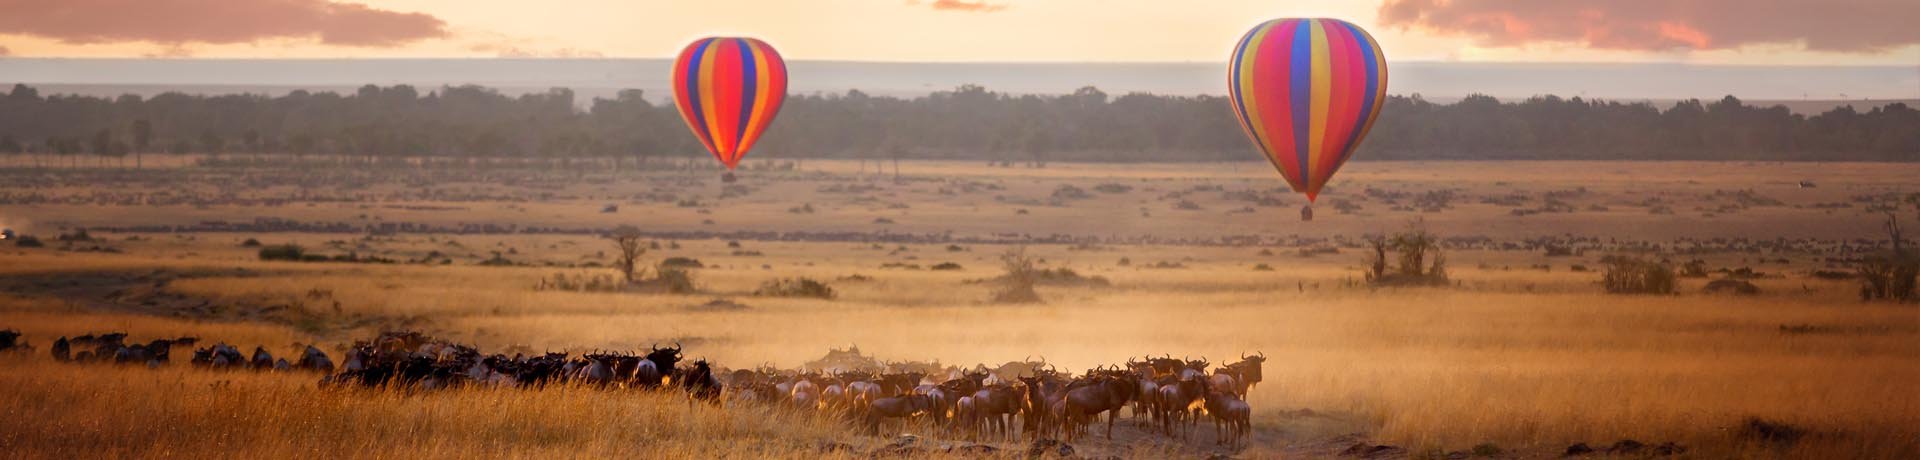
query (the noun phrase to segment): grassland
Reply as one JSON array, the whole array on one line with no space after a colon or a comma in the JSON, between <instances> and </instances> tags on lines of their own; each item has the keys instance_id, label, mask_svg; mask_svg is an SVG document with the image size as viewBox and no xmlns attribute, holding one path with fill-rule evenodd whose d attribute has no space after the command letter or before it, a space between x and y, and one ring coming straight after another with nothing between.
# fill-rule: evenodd
<instances>
[{"instance_id":1,"label":"grassland","mask_svg":"<svg viewBox=\"0 0 1920 460\"><path fill-rule=\"evenodd\" d=\"M298 343L339 344L384 328L411 327L488 348L617 349L680 340L691 354L731 367L794 366L850 344L881 359L993 364L1037 355L1074 370L1162 352L1225 361L1256 350L1269 355L1265 382L1252 393L1256 442L1237 457L1328 457L1356 441L1404 446L1413 457L1496 445L1509 457L1556 457L1569 443L1676 442L1695 457L1912 458L1920 445L1920 309L1856 301L1853 282L1818 279L1809 272L1844 268L1845 247L1869 245L1875 229L1854 197L1913 190L1912 168L1833 164L1810 190L1798 187L1810 165L1672 164L1358 164L1343 180L1380 191L1335 193L1362 208L1302 225L1259 165L1058 166L1034 169L909 162L901 181L854 173L854 163L809 162L805 170L746 177L754 191L731 197L707 173L669 172L620 176L540 174L544 185L437 183L422 190L367 172L365 188L218 185L184 178L174 193L230 197L183 205L0 204L0 219L48 240L50 248L0 250L0 328L18 328L43 349L56 336L121 329L140 337L195 335L287 353ZM177 367L154 371L58 365L40 353L5 358L0 407L0 447L24 457L545 456L814 456L823 442L878 443L830 420L747 407L691 407L674 397L570 389L538 392L466 390L428 394L318 391L311 375L216 374ZM589 233L459 234L428 232L93 232L98 241L65 244L52 236L72 229L249 220L256 216L347 222L493 223L580 228L636 224L663 244L646 258L699 258L699 295L535 290L555 274L605 274L611 245ZM1348 237L1400 228L1415 216L1444 236L1465 237L1448 255L1453 287L1372 289L1359 283L1361 256ZM1649 254L1763 271L1758 297L1704 294L1701 279L1685 279L1677 296L1604 295L1589 267L1613 253ZM997 255L1018 243L1052 268L1107 278L1111 286L1042 286L1043 305L989 305ZM248 240L410 261L440 255L433 262L385 264L260 262ZM12 170L8 192L74 196L117 177L72 173L56 180ZM825 280L840 294L833 300L753 297L759 283L789 276ZM1145 458L1210 453L1166 450L1149 437L1082 446L1085 452ZM1792 444L1757 440L1745 427L1753 419L1793 425L1813 433ZM698 232L816 232L805 239L667 235ZM1421 210L1413 197L1444 189L1455 195L1447 206ZM1552 191L1572 211L1519 215L1511 210L1540 208ZM1063 183L1086 189L1091 198L1050 201ZM718 297L749 307L716 312L699 306ZM1578 255L1548 257L1542 245L1582 247ZM1283 200L1283 205L1243 202L1241 191ZM1105 182L1130 184L1127 193L1093 191ZM155 182L116 189L129 193L172 186ZM635 198L674 189L674 200ZM512 266L477 265L497 255ZM959 270L925 270L945 261Z\"/></svg>"}]
</instances>

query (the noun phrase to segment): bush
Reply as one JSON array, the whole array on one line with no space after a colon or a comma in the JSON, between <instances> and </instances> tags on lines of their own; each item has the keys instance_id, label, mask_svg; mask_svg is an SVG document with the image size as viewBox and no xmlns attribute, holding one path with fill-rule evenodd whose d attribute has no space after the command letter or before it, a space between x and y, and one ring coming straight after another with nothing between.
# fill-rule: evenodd
<instances>
[{"instance_id":1,"label":"bush","mask_svg":"<svg viewBox=\"0 0 1920 460\"><path fill-rule=\"evenodd\" d=\"M1409 224L1408 229L1392 237L1378 236L1369 236L1366 240L1369 249L1365 259L1367 265L1365 277L1370 284L1385 286L1445 286L1449 283L1444 254L1439 244L1441 238L1426 230L1422 222L1417 220Z\"/></svg>"},{"instance_id":2,"label":"bush","mask_svg":"<svg viewBox=\"0 0 1920 460\"><path fill-rule=\"evenodd\" d=\"M657 285L661 289L669 293L678 294L689 294L698 292L692 272L686 268L668 266L663 263L657 267L658 276L648 283Z\"/></svg>"},{"instance_id":3,"label":"bush","mask_svg":"<svg viewBox=\"0 0 1920 460\"><path fill-rule=\"evenodd\" d=\"M241 243L241 247L261 247L263 246L261 242L254 238L249 238Z\"/></svg>"},{"instance_id":4,"label":"bush","mask_svg":"<svg viewBox=\"0 0 1920 460\"><path fill-rule=\"evenodd\" d=\"M778 279L765 282L754 292L754 296L815 298L822 299L833 299L836 295L833 289L825 283L808 278L803 278Z\"/></svg>"},{"instance_id":5,"label":"bush","mask_svg":"<svg viewBox=\"0 0 1920 460\"><path fill-rule=\"evenodd\" d=\"M704 264L696 259L676 256L667 258L661 261L658 265L661 268L704 268Z\"/></svg>"},{"instance_id":6,"label":"bush","mask_svg":"<svg viewBox=\"0 0 1920 460\"><path fill-rule=\"evenodd\" d=\"M1609 265L1603 275L1603 284L1607 292L1618 294L1673 294L1676 290L1675 282L1676 275L1673 269L1667 265L1637 258L1617 256L1608 256L1601 261Z\"/></svg>"},{"instance_id":7,"label":"bush","mask_svg":"<svg viewBox=\"0 0 1920 460\"><path fill-rule=\"evenodd\" d=\"M1034 288L1039 276L1035 267L1035 259L1026 255L1024 247L1017 247L1003 254L1001 260L1006 273L1000 279L1002 286L994 292L992 301L996 303L1009 304L1020 304L1041 303L1042 299Z\"/></svg>"},{"instance_id":8,"label":"bush","mask_svg":"<svg viewBox=\"0 0 1920 460\"><path fill-rule=\"evenodd\" d=\"M933 265L928 269L939 271L947 271L962 270L963 268L961 265L953 262L943 262L938 264Z\"/></svg>"},{"instance_id":9,"label":"bush","mask_svg":"<svg viewBox=\"0 0 1920 460\"><path fill-rule=\"evenodd\" d=\"M306 260L304 249L297 245L291 244L283 244L264 247L258 251L258 256L259 260L266 261L302 261Z\"/></svg>"},{"instance_id":10,"label":"bush","mask_svg":"<svg viewBox=\"0 0 1920 460\"><path fill-rule=\"evenodd\" d=\"M44 243L36 237L30 236L18 236L15 242L15 246L23 248L39 248L44 247Z\"/></svg>"}]
</instances>

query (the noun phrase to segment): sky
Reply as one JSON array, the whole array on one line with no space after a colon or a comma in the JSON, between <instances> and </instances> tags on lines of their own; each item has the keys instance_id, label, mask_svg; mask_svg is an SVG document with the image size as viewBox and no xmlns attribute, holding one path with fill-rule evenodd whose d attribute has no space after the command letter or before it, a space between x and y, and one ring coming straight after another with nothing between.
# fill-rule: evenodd
<instances>
[{"instance_id":1,"label":"sky","mask_svg":"<svg viewBox=\"0 0 1920 460\"><path fill-rule=\"evenodd\" d=\"M1485 62L1640 62L1775 65L1920 65L1920 0L807 0L0 0L0 56L30 57L363 58L402 57L671 57L691 39L714 35L749 35L771 42L790 60L939 62L1209 62L1223 60L1242 33L1266 19L1288 17L1332 17L1348 20L1373 33L1392 60Z\"/></svg>"}]
</instances>

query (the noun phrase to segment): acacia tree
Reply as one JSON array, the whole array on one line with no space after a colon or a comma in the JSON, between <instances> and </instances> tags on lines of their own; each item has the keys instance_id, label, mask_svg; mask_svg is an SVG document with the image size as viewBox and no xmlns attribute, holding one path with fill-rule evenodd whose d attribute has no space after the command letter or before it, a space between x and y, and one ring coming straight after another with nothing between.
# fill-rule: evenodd
<instances>
[{"instance_id":1,"label":"acacia tree","mask_svg":"<svg viewBox=\"0 0 1920 460\"><path fill-rule=\"evenodd\" d=\"M636 271L639 259L645 252L647 248L640 240L642 236L638 228L628 225L623 225L611 231L607 238L613 241L618 252L617 257L614 263L615 268L621 272L628 283L636 282Z\"/></svg>"}]
</instances>

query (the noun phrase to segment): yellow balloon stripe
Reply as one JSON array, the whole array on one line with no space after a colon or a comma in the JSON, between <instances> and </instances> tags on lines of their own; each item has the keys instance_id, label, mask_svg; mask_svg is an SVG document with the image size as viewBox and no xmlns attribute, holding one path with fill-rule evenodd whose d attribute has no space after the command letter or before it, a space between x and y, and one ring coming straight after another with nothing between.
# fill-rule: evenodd
<instances>
[{"instance_id":1,"label":"yellow balloon stripe","mask_svg":"<svg viewBox=\"0 0 1920 460\"><path fill-rule=\"evenodd\" d=\"M1311 26L1310 46L1311 56L1311 99L1309 112L1310 120L1308 132L1308 171L1302 171L1302 177L1308 180L1308 191L1317 191L1321 181L1314 179L1319 177L1320 161L1323 153L1327 128L1327 115L1331 90L1331 69L1330 58L1331 52L1328 48L1328 39L1322 22L1316 19L1308 22Z\"/></svg>"},{"instance_id":2,"label":"yellow balloon stripe","mask_svg":"<svg viewBox=\"0 0 1920 460\"><path fill-rule=\"evenodd\" d=\"M714 85L710 83L700 86L700 102L702 107L706 108L704 115L709 136L715 142L716 155L724 156L731 151L731 146L725 143L729 136L721 135L718 115L719 107L716 101ZM724 46L728 46L731 39L717 39L708 45L702 58L698 81L705 82L714 82L713 74L718 58L719 50Z\"/></svg>"}]
</instances>

